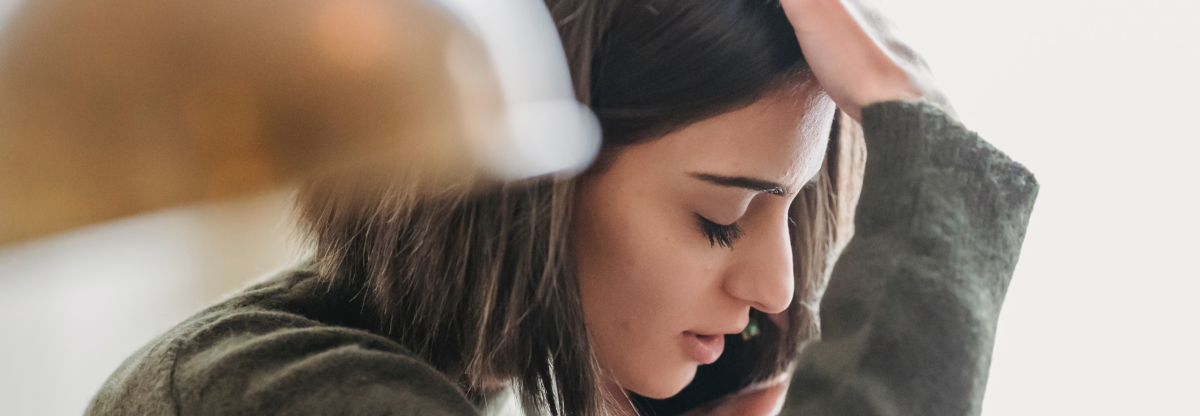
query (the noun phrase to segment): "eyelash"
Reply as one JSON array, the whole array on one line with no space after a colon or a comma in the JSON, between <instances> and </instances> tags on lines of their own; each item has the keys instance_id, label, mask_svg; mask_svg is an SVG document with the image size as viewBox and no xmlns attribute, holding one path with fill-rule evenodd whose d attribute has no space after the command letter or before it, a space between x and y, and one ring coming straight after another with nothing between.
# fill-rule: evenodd
<instances>
[{"instance_id":1,"label":"eyelash","mask_svg":"<svg viewBox=\"0 0 1200 416\"><path fill-rule=\"evenodd\" d=\"M743 232L736 222L728 225L719 224L707 219L697 214L697 221L702 233L707 237L713 247L719 246L727 248L731 246L734 241L741 237Z\"/></svg>"}]
</instances>

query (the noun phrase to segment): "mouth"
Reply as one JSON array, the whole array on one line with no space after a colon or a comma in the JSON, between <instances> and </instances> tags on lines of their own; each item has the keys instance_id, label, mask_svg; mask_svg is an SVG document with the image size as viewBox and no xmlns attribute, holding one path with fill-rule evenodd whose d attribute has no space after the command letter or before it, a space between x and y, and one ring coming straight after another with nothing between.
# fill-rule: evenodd
<instances>
[{"instance_id":1,"label":"mouth","mask_svg":"<svg viewBox=\"0 0 1200 416\"><path fill-rule=\"evenodd\" d=\"M710 364L716 361L722 353L724 348L724 334L698 334L690 331L686 331L683 338L684 350L687 355L692 359L702 364Z\"/></svg>"}]
</instances>

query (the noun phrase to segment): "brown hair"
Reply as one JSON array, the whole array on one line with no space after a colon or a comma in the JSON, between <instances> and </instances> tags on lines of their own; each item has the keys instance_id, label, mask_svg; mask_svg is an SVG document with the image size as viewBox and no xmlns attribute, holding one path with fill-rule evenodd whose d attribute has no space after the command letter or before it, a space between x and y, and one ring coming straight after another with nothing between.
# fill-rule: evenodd
<instances>
[{"instance_id":1,"label":"brown hair","mask_svg":"<svg viewBox=\"0 0 1200 416\"><path fill-rule=\"evenodd\" d=\"M514 380L528 413L592 416L606 413L608 401L600 387L600 371L588 343L571 255L567 242L576 179L550 176L501 183L484 178L438 178L411 174L359 172L310 181L297 197L301 224L315 248L314 264L332 289L361 294L380 319L380 329L473 393L483 393L503 381ZM789 78L805 75L806 66L791 28L776 1L641 1L545 0L559 27L579 99L594 109L604 129L603 153L613 155L622 147L649 140L696 121L752 103ZM754 343L755 357L741 385L768 378L788 368L803 342L818 336L817 306L835 256L846 239L846 214L854 201L838 195L846 151L835 127L827 159L816 182L800 191L790 211L797 286L786 329L768 325Z\"/></svg>"}]
</instances>

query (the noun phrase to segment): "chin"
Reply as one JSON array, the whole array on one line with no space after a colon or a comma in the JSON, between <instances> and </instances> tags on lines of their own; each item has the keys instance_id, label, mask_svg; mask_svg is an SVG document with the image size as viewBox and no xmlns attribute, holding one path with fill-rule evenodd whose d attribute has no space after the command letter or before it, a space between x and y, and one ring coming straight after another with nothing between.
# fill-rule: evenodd
<instances>
[{"instance_id":1,"label":"chin","mask_svg":"<svg viewBox=\"0 0 1200 416\"><path fill-rule=\"evenodd\" d=\"M639 388L629 390L644 397L655 399L665 399L676 395L694 379L698 365L695 363L686 363L676 371L672 371L649 375L648 378Z\"/></svg>"}]
</instances>

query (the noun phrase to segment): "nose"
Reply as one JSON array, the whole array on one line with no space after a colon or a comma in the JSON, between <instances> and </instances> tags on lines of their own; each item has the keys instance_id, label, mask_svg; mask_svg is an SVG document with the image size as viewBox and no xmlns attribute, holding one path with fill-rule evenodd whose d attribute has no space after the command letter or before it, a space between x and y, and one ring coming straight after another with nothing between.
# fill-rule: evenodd
<instances>
[{"instance_id":1,"label":"nose","mask_svg":"<svg viewBox=\"0 0 1200 416\"><path fill-rule=\"evenodd\" d=\"M731 296L748 303L752 307L766 313L778 313L783 311L791 304L794 293L793 253L786 214L782 220L769 224L764 224L756 230L749 230L734 247L732 259L725 271L723 287Z\"/></svg>"}]
</instances>

